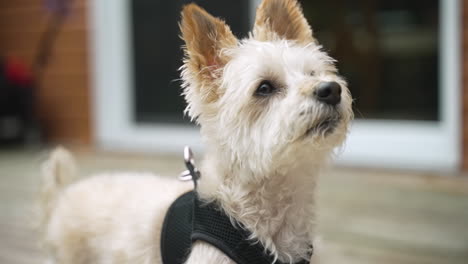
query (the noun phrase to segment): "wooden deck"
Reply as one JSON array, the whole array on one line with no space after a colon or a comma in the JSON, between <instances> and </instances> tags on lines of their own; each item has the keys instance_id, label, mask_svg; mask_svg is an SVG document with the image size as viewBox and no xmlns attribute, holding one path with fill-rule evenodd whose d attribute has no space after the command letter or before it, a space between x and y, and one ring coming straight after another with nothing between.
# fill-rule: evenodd
<instances>
[{"instance_id":1,"label":"wooden deck","mask_svg":"<svg viewBox=\"0 0 468 264\"><path fill-rule=\"evenodd\" d=\"M339 168L331 171L321 179L319 190L319 229L323 240L325 257L323 263L344 264L464 264L468 264L468 178L451 175L440 176L417 173ZM41 263L42 254L37 245L37 234L31 228L34 221L31 213L39 184L38 169L41 159L45 158L45 152L30 150L26 151L4 150L0 152L0 264L18 264ZM150 156L134 156L84 152L80 152L78 159L84 173L106 169L151 170L163 175L177 175L183 168L182 162L177 158Z\"/></svg>"}]
</instances>

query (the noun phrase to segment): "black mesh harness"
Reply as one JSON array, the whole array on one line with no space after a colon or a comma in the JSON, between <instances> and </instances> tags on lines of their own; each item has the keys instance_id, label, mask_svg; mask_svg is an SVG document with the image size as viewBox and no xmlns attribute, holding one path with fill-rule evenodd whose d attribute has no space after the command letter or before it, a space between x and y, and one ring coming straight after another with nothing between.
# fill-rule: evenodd
<instances>
[{"instance_id":1,"label":"black mesh harness","mask_svg":"<svg viewBox=\"0 0 468 264\"><path fill-rule=\"evenodd\" d=\"M184 194L177 198L170 207L165 217L161 237L161 252L163 264L183 264L188 256L194 241L202 241L208 243L217 248L238 264L282 264L281 262L275 261L272 255L265 249L261 243L254 241L249 238L252 233L238 225L233 225L229 218L220 208L215 202L207 203L200 201L195 191L191 191ZM191 166L187 165L188 171L196 187L196 182L200 175L193 164L193 160L190 160ZM309 260L303 260L296 264L308 264Z\"/></svg>"}]
</instances>

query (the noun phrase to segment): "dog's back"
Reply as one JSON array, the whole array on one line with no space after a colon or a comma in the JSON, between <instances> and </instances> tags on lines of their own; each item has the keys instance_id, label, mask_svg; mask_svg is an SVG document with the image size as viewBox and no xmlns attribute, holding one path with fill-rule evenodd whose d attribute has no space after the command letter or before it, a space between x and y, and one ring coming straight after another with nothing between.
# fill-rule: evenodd
<instances>
[{"instance_id":1,"label":"dog's back","mask_svg":"<svg viewBox=\"0 0 468 264\"><path fill-rule=\"evenodd\" d=\"M168 207L177 196L191 188L190 183L184 184L172 179L158 177L149 173L104 173L69 184L75 177L75 164L70 153L60 148L53 152L43 168L42 203L42 218L43 242L50 254L50 263L156 263L160 263L159 248L160 232L165 213Z\"/></svg>"}]
</instances>

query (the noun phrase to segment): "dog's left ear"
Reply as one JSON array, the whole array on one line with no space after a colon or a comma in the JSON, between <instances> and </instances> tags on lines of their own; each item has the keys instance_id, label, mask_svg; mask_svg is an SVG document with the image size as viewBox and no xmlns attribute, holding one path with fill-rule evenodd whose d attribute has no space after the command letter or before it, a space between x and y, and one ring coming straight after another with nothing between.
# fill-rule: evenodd
<instances>
[{"instance_id":1,"label":"dog's left ear","mask_svg":"<svg viewBox=\"0 0 468 264\"><path fill-rule=\"evenodd\" d=\"M253 31L254 38L261 41L271 41L276 39L279 37L284 39L293 40L303 44L307 44L316 41L313 37L312 30L304 16L301 8L297 0L263 0L257 10L255 24Z\"/></svg>"}]
</instances>

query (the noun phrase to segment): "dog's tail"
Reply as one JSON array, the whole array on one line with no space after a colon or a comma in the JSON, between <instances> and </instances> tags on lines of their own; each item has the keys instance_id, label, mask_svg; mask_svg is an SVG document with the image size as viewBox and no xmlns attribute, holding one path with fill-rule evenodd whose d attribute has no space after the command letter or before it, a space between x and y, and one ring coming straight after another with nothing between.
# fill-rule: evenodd
<instances>
[{"instance_id":1,"label":"dog's tail","mask_svg":"<svg viewBox=\"0 0 468 264\"><path fill-rule=\"evenodd\" d=\"M66 186L76 178L76 167L74 159L71 153L62 147L58 147L51 153L49 158L42 166L42 187L40 196L41 206L41 226L44 227L48 222L55 204L60 193L64 188Z\"/></svg>"}]
</instances>

